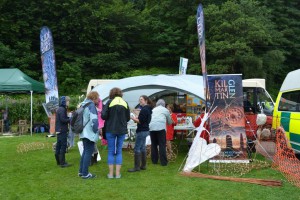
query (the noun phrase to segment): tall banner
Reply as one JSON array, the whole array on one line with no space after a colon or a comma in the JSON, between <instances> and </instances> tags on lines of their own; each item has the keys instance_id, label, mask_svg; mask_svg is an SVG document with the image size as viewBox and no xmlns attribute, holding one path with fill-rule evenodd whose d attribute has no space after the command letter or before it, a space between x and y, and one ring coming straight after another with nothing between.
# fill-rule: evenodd
<instances>
[{"instance_id":1,"label":"tall banner","mask_svg":"<svg viewBox=\"0 0 300 200\"><path fill-rule=\"evenodd\" d=\"M43 72L43 76L45 87L46 104L44 106L46 112L49 118L51 118L50 127L50 133L55 133L53 125L54 124L53 119L55 122L55 112L58 107L58 89L57 82L56 67L54 49L52 34L49 28L45 26L41 28L40 37L40 47L42 66Z\"/></svg>"},{"instance_id":2,"label":"tall banner","mask_svg":"<svg viewBox=\"0 0 300 200\"><path fill-rule=\"evenodd\" d=\"M203 84L206 101L206 107L209 102L208 87L207 72L206 65L205 40L205 31L204 18L204 14L202 4L199 4L197 11L197 17L196 15L197 23L197 28L199 45L200 53L201 64L203 79Z\"/></svg>"},{"instance_id":3,"label":"tall banner","mask_svg":"<svg viewBox=\"0 0 300 200\"><path fill-rule=\"evenodd\" d=\"M245 123L244 116L243 99L242 74L230 74L226 75L224 74L222 75L208 75L208 79L210 99L210 104L218 108L211 114L210 125L211 129L210 136L210 143L216 143L220 145L222 152L212 160L221 160L223 161L226 160L230 162L238 161L241 162L249 162L248 157L247 159L246 142Z\"/></svg>"},{"instance_id":4,"label":"tall banner","mask_svg":"<svg viewBox=\"0 0 300 200\"><path fill-rule=\"evenodd\" d=\"M180 57L179 72L179 74L186 74L187 67L188 61L188 59L186 58Z\"/></svg>"}]
</instances>

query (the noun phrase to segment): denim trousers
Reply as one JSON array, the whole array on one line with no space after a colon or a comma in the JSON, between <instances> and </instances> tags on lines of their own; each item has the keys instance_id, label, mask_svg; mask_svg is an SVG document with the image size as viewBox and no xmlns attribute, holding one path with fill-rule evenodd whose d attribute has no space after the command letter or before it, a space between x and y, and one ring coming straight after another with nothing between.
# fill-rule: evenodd
<instances>
[{"instance_id":1,"label":"denim trousers","mask_svg":"<svg viewBox=\"0 0 300 200\"><path fill-rule=\"evenodd\" d=\"M112 164L121 165L122 163L122 150L123 142L125 138L125 134L118 134L106 133L106 137L108 145L108 159L107 161L108 165L114 165Z\"/></svg>"},{"instance_id":2,"label":"denim trousers","mask_svg":"<svg viewBox=\"0 0 300 200\"><path fill-rule=\"evenodd\" d=\"M61 154L65 154L66 153L67 145L67 132L59 132L61 133L57 134L56 152L54 153L57 155Z\"/></svg>"},{"instance_id":3,"label":"denim trousers","mask_svg":"<svg viewBox=\"0 0 300 200\"><path fill-rule=\"evenodd\" d=\"M89 171L88 170L91 160L92 155L94 150L94 147L95 143L86 138L84 138L82 139L83 143L83 152L81 157L79 173L80 173L84 176L88 175Z\"/></svg>"},{"instance_id":4,"label":"denim trousers","mask_svg":"<svg viewBox=\"0 0 300 200\"><path fill-rule=\"evenodd\" d=\"M71 147L75 146L75 142L74 141L75 137L75 133L74 132L70 130L68 135L68 139L70 147Z\"/></svg>"},{"instance_id":5,"label":"denim trousers","mask_svg":"<svg viewBox=\"0 0 300 200\"><path fill-rule=\"evenodd\" d=\"M146 147L145 142L146 144L146 137L151 133L148 131L140 131L142 132L138 132L136 133L136 137L134 151L137 154L144 152L146 152Z\"/></svg>"}]
</instances>

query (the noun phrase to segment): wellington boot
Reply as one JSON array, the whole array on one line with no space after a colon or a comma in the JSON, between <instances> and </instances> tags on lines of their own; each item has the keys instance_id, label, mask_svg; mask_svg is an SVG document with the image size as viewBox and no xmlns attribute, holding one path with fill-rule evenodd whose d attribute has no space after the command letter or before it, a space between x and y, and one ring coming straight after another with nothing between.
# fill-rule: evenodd
<instances>
[{"instance_id":1,"label":"wellington boot","mask_svg":"<svg viewBox=\"0 0 300 200\"><path fill-rule=\"evenodd\" d=\"M68 164L65 160L65 154L60 154L59 157L60 165L62 168L71 166L71 164Z\"/></svg>"},{"instance_id":2,"label":"wellington boot","mask_svg":"<svg viewBox=\"0 0 300 200\"><path fill-rule=\"evenodd\" d=\"M134 158L134 168L128 170L128 172L135 172L140 171L140 165L141 159L141 155L142 154L138 153L139 154L135 153Z\"/></svg>"},{"instance_id":3,"label":"wellington boot","mask_svg":"<svg viewBox=\"0 0 300 200\"><path fill-rule=\"evenodd\" d=\"M91 164L89 165L97 164L97 159L98 153L96 153L92 155L91 160Z\"/></svg>"},{"instance_id":4,"label":"wellington boot","mask_svg":"<svg viewBox=\"0 0 300 200\"><path fill-rule=\"evenodd\" d=\"M141 155L141 165L140 169L142 170L146 170L147 155L146 152L142 152Z\"/></svg>"},{"instance_id":5,"label":"wellington boot","mask_svg":"<svg viewBox=\"0 0 300 200\"><path fill-rule=\"evenodd\" d=\"M59 165L60 165L59 155L57 154L55 154L55 158L58 166Z\"/></svg>"}]
</instances>

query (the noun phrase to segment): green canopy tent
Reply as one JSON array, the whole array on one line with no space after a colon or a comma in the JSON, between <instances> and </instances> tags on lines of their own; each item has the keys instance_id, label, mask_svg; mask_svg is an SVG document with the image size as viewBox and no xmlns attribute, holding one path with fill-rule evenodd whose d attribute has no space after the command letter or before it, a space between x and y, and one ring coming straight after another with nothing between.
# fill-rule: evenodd
<instances>
[{"instance_id":1,"label":"green canopy tent","mask_svg":"<svg viewBox=\"0 0 300 200\"><path fill-rule=\"evenodd\" d=\"M0 69L0 93L25 93L30 92L31 96L31 126L30 131L31 129L31 136L32 134L32 110L33 98L32 96L33 92L42 93L45 91L44 84L33 79L28 76L18 69L14 68L11 68L7 69Z\"/></svg>"}]
</instances>

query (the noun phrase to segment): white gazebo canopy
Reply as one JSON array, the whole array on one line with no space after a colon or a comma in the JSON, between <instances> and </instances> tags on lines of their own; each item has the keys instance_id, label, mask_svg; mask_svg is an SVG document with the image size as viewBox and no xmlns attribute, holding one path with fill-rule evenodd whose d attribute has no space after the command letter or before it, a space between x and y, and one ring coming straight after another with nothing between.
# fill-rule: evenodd
<instances>
[{"instance_id":1,"label":"white gazebo canopy","mask_svg":"<svg viewBox=\"0 0 300 200\"><path fill-rule=\"evenodd\" d=\"M158 93L166 90L176 92L181 92L186 94L193 95L199 98L204 101L205 97L203 87L203 77L196 75L150 75L131 77L118 80L105 84L96 86L93 90L98 92L100 96L104 103L109 99L109 93L112 88L116 87L120 88L123 92L123 97L129 104L130 108L134 108L138 104L138 100L141 95L146 95L150 97Z\"/></svg>"}]
</instances>

